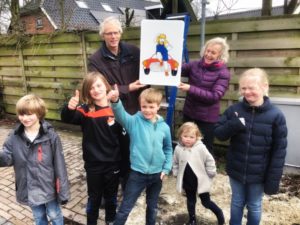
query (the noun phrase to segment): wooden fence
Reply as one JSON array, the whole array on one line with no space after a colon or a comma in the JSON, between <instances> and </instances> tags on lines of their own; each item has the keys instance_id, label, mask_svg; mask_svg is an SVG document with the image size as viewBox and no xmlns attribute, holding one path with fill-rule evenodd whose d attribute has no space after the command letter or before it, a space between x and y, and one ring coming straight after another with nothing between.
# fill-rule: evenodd
<instances>
[{"instance_id":1,"label":"wooden fence","mask_svg":"<svg viewBox=\"0 0 300 225\"><path fill-rule=\"evenodd\" d=\"M88 57L101 45L98 33L83 32L81 33L60 33L49 35L25 36L21 38L7 37L1 37L0 44L0 90L2 94L1 103L7 113L15 114L15 103L22 96L28 93L36 93L46 101L48 108L47 118L60 120L60 108L70 97L86 72ZM222 110L238 98L237 91L237 85L238 75L247 68L256 67L264 68L270 76L271 89L269 95L283 97L300 98L300 16L286 16L284 17L273 17L237 20L231 20L211 21L206 24L206 40L217 36L226 37L230 45L230 60L228 64L232 75L230 87L222 101ZM188 45L190 60L199 59L200 29L200 24L190 24L188 39ZM140 28L127 28L122 36L123 40L139 45ZM184 101L184 93L179 92L176 104L176 113L180 114ZM178 124L181 120L176 120Z\"/></svg>"}]
</instances>

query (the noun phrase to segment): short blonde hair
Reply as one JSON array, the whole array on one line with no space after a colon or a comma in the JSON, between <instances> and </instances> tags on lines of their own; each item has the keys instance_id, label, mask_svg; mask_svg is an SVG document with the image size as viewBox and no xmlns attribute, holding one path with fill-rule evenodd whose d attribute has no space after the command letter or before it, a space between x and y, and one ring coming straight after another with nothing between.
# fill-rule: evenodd
<instances>
[{"instance_id":1,"label":"short blonde hair","mask_svg":"<svg viewBox=\"0 0 300 225\"><path fill-rule=\"evenodd\" d=\"M221 51L220 60L224 62L225 63L227 63L229 59L229 46L227 42L226 43L226 38L217 37L209 40L208 40L202 48L200 52L200 56L203 57L206 49L207 49L208 46L213 44L217 44L221 46Z\"/></svg>"},{"instance_id":2,"label":"short blonde hair","mask_svg":"<svg viewBox=\"0 0 300 225\"><path fill-rule=\"evenodd\" d=\"M117 26L120 33L121 35L123 32L123 31L121 23L118 18L111 16L109 17L108 17L101 22L99 26L99 35L102 36L103 36L106 26L110 25L108 24L113 24Z\"/></svg>"},{"instance_id":3,"label":"short blonde hair","mask_svg":"<svg viewBox=\"0 0 300 225\"><path fill-rule=\"evenodd\" d=\"M45 102L41 98L34 94L28 94L19 99L16 104L16 112L18 116L21 115L27 115L36 114L39 120L45 119L44 118L47 112L46 106Z\"/></svg>"},{"instance_id":4,"label":"short blonde hair","mask_svg":"<svg viewBox=\"0 0 300 225\"><path fill-rule=\"evenodd\" d=\"M81 93L82 101L87 104L91 106L92 105L94 105L94 101L92 97L90 95L90 91L93 84L98 78L103 82L106 87L107 91L106 95L111 89L111 87L105 77L99 72L89 72L84 78L82 82Z\"/></svg>"},{"instance_id":5,"label":"short blonde hair","mask_svg":"<svg viewBox=\"0 0 300 225\"><path fill-rule=\"evenodd\" d=\"M185 122L185 123L181 125L177 132L177 136L180 143L181 141L181 136L182 134L188 132L186 133L191 133L195 134L197 139L199 140L203 138L202 134L197 125L193 122Z\"/></svg>"},{"instance_id":6,"label":"short blonde hair","mask_svg":"<svg viewBox=\"0 0 300 225\"><path fill-rule=\"evenodd\" d=\"M255 80L259 86L263 87L265 97L266 96L268 96L269 90L269 81L268 76L265 70L264 70L260 68L253 68L245 71L241 74L239 80L239 84L242 83L240 82L246 78L251 78Z\"/></svg>"},{"instance_id":7,"label":"short blonde hair","mask_svg":"<svg viewBox=\"0 0 300 225\"><path fill-rule=\"evenodd\" d=\"M140 103L142 99L149 103L158 103L156 104L160 105L162 100L163 95L162 95L161 91L158 90L153 88L148 88L144 90L143 90L140 95L139 98Z\"/></svg>"}]
</instances>

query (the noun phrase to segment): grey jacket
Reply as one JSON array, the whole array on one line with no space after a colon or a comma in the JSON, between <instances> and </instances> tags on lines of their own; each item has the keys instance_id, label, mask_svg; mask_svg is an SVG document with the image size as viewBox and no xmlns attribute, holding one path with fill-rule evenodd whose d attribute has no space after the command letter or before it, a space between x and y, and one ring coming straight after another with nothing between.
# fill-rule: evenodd
<instances>
[{"instance_id":1,"label":"grey jacket","mask_svg":"<svg viewBox=\"0 0 300 225\"><path fill-rule=\"evenodd\" d=\"M66 167L61 142L59 137L51 125L47 122L43 121L38 135L32 143L25 135L24 132L24 126L21 124L16 127L16 129L11 132L4 143L3 149L0 153L0 167L9 166L14 166L15 175L16 195L17 200L19 203L31 206L36 206L56 199L60 202L69 200L69 186Z\"/></svg>"},{"instance_id":2,"label":"grey jacket","mask_svg":"<svg viewBox=\"0 0 300 225\"><path fill-rule=\"evenodd\" d=\"M212 178L216 175L216 168L215 161L213 157L209 152L206 147L199 139L191 148L187 148L181 145L180 143L176 146L173 158L173 167L172 169L173 175L177 177L176 188L178 192L182 193L183 179L184 173L187 163L188 163L197 177L198 182L197 191L199 194L209 192L211 187L212 182Z\"/></svg>"}]
</instances>

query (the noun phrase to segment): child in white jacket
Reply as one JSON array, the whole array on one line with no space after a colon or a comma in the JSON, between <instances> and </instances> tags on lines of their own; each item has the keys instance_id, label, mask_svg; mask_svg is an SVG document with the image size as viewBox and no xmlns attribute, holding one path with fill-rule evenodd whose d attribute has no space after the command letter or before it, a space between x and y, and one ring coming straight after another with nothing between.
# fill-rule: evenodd
<instances>
[{"instance_id":1,"label":"child in white jacket","mask_svg":"<svg viewBox=\"0 0 300 225\"><path fill-rule=\"evenodd\" d=\"M196 221L195 208L197 199L196 194L200 197L202 205L212 211L216 216L218 220L218 225L225 224L223 212L214 202L210 200L210 196L209 192L211 187L212 179L216 174L216 169L214 157L209 152L206 147L201 141L202 135L196 124L192 122L186 122L179 128L178 133L179 144L176 146L173 159L173 175L177 177L176 189L181 193L183 188L185 190L187 199L187 207L189 215L189 225L195 225Z\"/></svg>"}]
</instances>

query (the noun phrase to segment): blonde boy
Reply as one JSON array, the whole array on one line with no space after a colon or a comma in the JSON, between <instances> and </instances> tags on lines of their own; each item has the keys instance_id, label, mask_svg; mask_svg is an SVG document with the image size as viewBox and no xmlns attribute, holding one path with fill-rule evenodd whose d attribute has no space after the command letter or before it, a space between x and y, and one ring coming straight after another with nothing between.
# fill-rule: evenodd
<instances>
[{"instance_id":1,"label":"blonde boy","mask_svg":"<svg viewBox=\"0 0 300 225\"><path fill-rule=\"evenodd\" d=\"M139 97L140 109L142 110L133 115L128 114L125 110L119 98L119 93L116 86L115 90L111 91L109 95L112 103L112 107L117 121L126 129L130 137L130 154L131 170L124 194L124 197L116 217L114 225L118 225L125 224L128 216L141 192L146 188L146 202L147 206L146 213L146 225L155 225L158 198L162 187L162 182L164 175L168 174L172 166L172 147L170 129L158 112L162 98L162 93L154 88L150 88L143 91Z\"/></svg>"},{"instance_id":2,"label":"blonde boy","mask_svg":"<svg viewBox=\"0 0 300 225\"><path fill-rule=\"evenodd\" d=\"M35 222L38 225L48 224L48 219L55 225L64 225L63 216L60 208L60 204L65 204L69 198L69 187L66 167L62 150L61 140L50 124L44 120L45 115L47 110L44 101L34 94L23 96L16 104L16 111L20 123L8 137L4 143L3 150L0 154L0 167L10 166L14 166L16 187L16 198L19 203L30 206L32 210Z\"/></svg>"}]
</instances>

